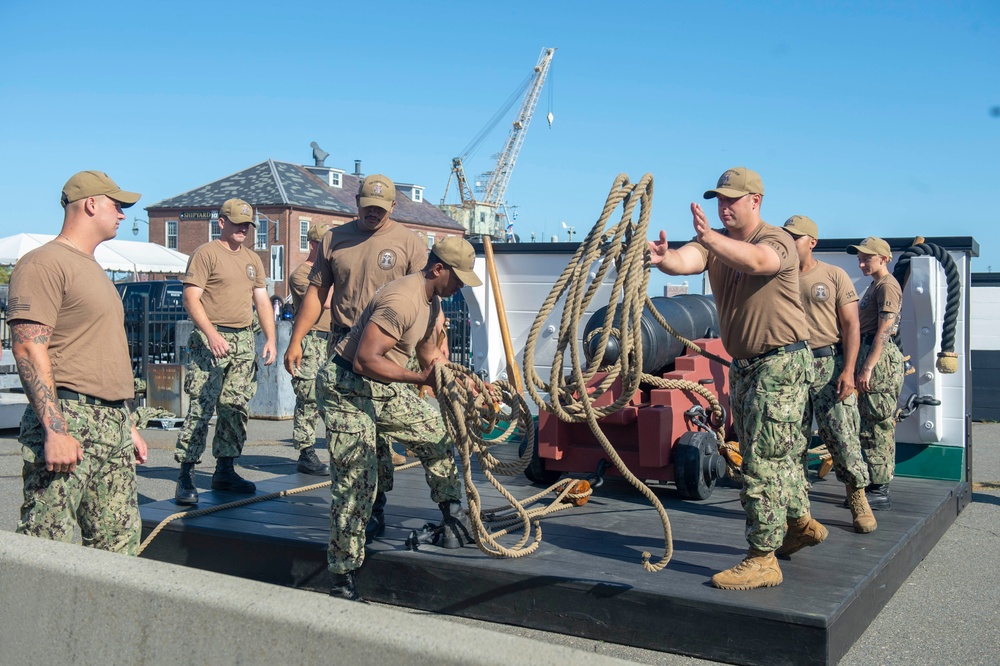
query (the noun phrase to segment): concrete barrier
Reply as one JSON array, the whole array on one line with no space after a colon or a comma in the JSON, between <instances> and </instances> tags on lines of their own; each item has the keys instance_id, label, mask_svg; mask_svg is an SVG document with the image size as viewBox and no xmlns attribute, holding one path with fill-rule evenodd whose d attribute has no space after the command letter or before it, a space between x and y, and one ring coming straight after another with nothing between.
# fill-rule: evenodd
<instances>
[{"instance_id":1,"label":"concrete barrier","mask_svg":"<svg viewBox=\"0 0 1000 666\"><path fill-rule=\"evenodd\" d=\"M248 405L251 418L274 419L279 420L293 418L296 398L291 383L291 375L285 370L283 358L291 337L292 322L285 320L276 321L276 344L277 354L275 362L269 366L265 366L260 355L266 342L263 333L258 333L255 340L258 360L258 383L256 393Z\"/></svg>"},{"instance_id":2,"label":"concrete barrier","mask_svg":"<svg viewBox=\"0 0 1000 666\"><path fill-rule=\"evenodd\" d=\"M316 593L274 586L223 575L0 531L0 653L3 663L124 664L195 663L228 664L320 664L335 663L401 665L481 664L485 665L586 663L590 666L627 663L598 655L387 608L338 600Z\"/></svg>"}]
</instances>

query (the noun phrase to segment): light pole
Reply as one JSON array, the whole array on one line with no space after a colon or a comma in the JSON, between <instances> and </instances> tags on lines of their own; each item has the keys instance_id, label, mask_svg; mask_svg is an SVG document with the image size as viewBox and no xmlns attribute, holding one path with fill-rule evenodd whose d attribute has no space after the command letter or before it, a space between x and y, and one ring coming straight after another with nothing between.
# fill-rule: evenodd
<instances>
[{"instance_id":1,"label":"light pole","mask_svg":"<svg viewBox=\"0 0 1000 666\"><path fill-rule=\"evenodd\" d=\"M140 230L139 223L140 221L148 225L149 224L148 220L140 218L133 217L133 223L132 232L134 236L138 236Z\"/></svg>"}]
</instances>

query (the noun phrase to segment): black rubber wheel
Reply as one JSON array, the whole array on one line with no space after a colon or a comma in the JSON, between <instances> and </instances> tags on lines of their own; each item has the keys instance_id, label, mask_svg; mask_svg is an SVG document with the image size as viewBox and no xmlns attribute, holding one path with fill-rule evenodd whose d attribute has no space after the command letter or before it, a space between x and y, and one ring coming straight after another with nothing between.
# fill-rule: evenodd
<instances>
[{"instance_id":1,"label":"black rubber wheel","mask_svg":"<svg viewBox=\"0 0 1000 666\"><path fill-rule=\"evenodd\" d=\"M539 457L537 448L538 436L538 425L536 419L534 425L535 446L532 451L531 459L528 465L524 471L524 475L533 483L539 485L548 486L552 484L561 477L561 472L548 470L545 469L545 461ZM519 450L519 456L523 455L528 445L528 439L526 435L522 440Z\"/></svg>"},{"instance_id":2,"label":"black rubber wheel","mask_svg":"<svg viewBox=\"0 0 1000 666\"><path fill-rule=\"evenodd\" d=\"M725 474L725 461L718 452L717 438L711 433L705 432L688 432L681 436L673 448L674 480L679 493L686 499L705 500L712 494L716 480Z\"/></svg>"}]
</instances>

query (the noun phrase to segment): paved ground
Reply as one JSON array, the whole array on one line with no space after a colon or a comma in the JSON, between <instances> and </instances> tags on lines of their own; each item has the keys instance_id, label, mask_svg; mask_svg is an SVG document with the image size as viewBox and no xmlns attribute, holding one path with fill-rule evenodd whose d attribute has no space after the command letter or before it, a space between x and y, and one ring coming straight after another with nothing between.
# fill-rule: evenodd
<instances>
[{"instance_id":1,"label":"paved ground","mask_svg":"<svg viewBox=\"0 0 1000 666\"><path fill-rule=\"evenodd\" d=\"M975 424L974 429L974 500L901 588L841 663L849 666L876 664L910 666L946 664L994 664L1000 662L1000 463L1000 424ZM290 444L291 422L251 421L250 442L241 461L246 476L254 481L294 472L295 452ZM703 660L454 617L455 621L616 657L643 664L687 665L711 663ZM150 461L140 468L140 503L172 498L177 469L172 457L176 431L148 430L143 432L151 448ZM15 431L0 431L0 530L15 529L20 498L20 453ZM209 455L195 478L199 488L207 489L214 464Z\"/></svg>"}]
</instances>

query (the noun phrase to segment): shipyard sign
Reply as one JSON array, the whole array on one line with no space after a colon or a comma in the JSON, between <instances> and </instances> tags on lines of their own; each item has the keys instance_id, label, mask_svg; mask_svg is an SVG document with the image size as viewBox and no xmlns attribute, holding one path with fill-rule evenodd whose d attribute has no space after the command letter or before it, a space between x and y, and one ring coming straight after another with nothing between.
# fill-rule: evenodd
<instances>
[{"instance_id":1,"label":"shipyard sign","mask_svg":"<svg viewBox=\"0 0 1000 666\"><path fill-rule=\"evenodd\" d=\"M179 214L179 220L214 220L218 218L218 211L184 211Z\"/></svg>"}]
</instances>

